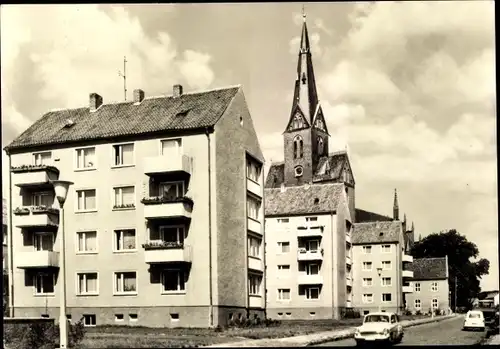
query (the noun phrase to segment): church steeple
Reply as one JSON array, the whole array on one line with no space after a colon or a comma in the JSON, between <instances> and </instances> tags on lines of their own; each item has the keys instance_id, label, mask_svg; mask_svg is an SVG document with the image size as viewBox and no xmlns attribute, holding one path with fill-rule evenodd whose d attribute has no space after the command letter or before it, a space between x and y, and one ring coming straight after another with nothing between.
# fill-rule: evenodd
<instances>
[{"instance_id":1,"label":"church steeple","mask_svg":"<svg viewBox=\"0 0 500 349\"><path fill-rule=\"evenodd\" d=\"M395 220L399 220L399 209L397 193L397 189L395 189L394 192L394 196L393 213L393 219Z\"/></svg>"}]
</instances>

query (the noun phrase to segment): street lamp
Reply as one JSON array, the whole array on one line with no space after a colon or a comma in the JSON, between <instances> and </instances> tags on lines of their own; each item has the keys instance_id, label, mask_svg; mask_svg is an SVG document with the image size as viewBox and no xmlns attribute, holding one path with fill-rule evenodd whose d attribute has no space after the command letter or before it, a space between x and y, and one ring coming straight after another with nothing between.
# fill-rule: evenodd
<instances>
[{"instance_id":1,"label":"street lamp","mask_svg":"<svg viewBox=\"0 0 500 349\"><path fill-rule=\"evenodd\" d=\"M66 200L69 187L74 182L59 180L50 181L54 187L55 195L59 203L60 209L59 235L60 237L60 268L59 272L60 294L60 314L59 318L60 336L60 349L67 349L68 337L66 309L66 289L65 250L64 227L64 204Z\"/></svg>"},{"instance_id":2,"label":"street lamp","mask_svg":"<svg viewBox=\"0 0 500 349\"><path fill-rule=\"evenodd\" d=\"M379 278L379 285L381 281L381 277L382 269L383 268L379 267L378 266L377 271ZM382 302L381 298L378 303L379 305L379 313L381 310L381 300Z\"/></svg>"}]
</instances>

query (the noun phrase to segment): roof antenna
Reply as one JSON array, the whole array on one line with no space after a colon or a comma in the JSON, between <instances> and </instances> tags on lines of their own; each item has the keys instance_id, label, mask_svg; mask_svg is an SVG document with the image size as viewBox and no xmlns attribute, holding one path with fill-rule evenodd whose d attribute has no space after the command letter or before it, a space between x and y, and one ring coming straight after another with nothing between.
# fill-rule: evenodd
<instances>
[{"instance_id":1,"label":"roof antenna","mask_svg":"<svg viewBox=\"0 0 500 349\"><path fill-rule=\"evenodd\" d=\"M303 21L306 22L305 6L303 3L302 8L302 13Z\"/></svg>"},{"instance_id":2,"label":"roof antenna","mask_svg":"<svg viewBox=\"0 0 500 349\"><path fill-rule=\"evenodd\" d=\"M119 72L118 70L118 75L123 78L124 86L124 98L125 102L127 99L127 95L126 80L126 62L127 64L126 56L124 56L123 67L123 75L120 70Z\"/></svg>"}]
</instances>

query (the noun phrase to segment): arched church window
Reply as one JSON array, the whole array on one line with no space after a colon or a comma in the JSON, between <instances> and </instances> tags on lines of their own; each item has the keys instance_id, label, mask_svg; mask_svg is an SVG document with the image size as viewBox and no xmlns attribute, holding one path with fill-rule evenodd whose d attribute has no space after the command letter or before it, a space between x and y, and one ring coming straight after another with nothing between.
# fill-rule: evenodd
<instances>
[{"instance_id":1,"label":"arched church window","mask_svg":"<svg viewBox=\"0 0 500 349\"><path fill-rule=\"evenodd\" d=\"M318 137L317 141L318 143L318 153L319 155L323 155L324 151L324 142L322 138L323 137Z\"/></svg>"},{"instance_id":2,"label":"arched church window","mask_svg":"<svg viewBox=\"0 0 500 349\"><path fill-rule=\"evenodd\" d=\"M294 116L293 125L293 129L298 129L303 127L304 126L302 118L299 113Z\"/></svg>"},{"instance_id":3,"label":"arched church window","mask_svg":"<svg viewBox=\"0 0 500 349\"><path fill-rule=\"evenodd\" d=\"M294 142L294 158L302 158L303 156L303 140L301 136L297 135L294 139L293 144Z\"/></svg>"}]
</instances>

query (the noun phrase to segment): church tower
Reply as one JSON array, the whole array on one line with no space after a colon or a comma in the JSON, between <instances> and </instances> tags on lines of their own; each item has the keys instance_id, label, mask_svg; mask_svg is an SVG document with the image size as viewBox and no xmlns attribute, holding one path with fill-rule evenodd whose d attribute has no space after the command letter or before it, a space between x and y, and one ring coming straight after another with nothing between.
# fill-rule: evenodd
<instances>
[{"instance_id":1,"label":"church tower","mask_svg":"<svg viewBox=\"0 0 500 349\"><path fill-rule=\"evenodd\" d=\"M300 46L298 55L297 74L291 111L287 126L283 134L284 142L284 186L299 186L312 181L317 169L321 157L328 156L329 135L323 113L318 98L309 40L305 14L303 14L303 22Z\"/></svg>"}]
</instances>

